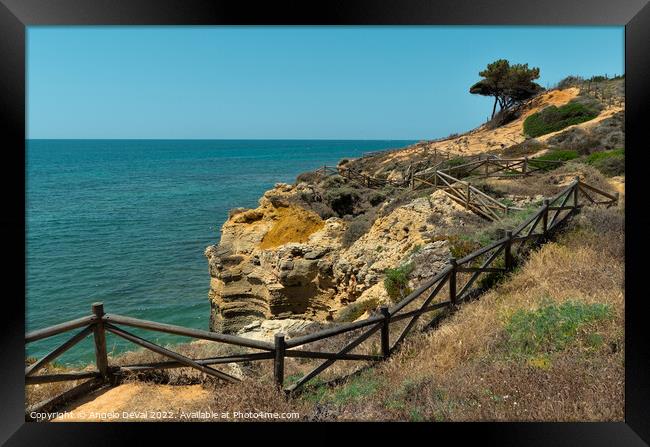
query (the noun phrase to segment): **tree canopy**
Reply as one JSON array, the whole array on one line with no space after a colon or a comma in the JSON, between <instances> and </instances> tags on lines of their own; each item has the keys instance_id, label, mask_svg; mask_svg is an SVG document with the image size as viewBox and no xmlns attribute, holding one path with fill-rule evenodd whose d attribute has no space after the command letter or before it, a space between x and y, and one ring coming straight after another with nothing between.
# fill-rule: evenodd
<instances>
[{"instance_id":1,"label":"tree canopy","mask_svg":"<svg viewBox=\"0 0 650 447\"><path fill-rule=\"evenodd\" d=\"M515 64L511 65L508 60L500 59L487 65L487 68L478 74L484 78L470 87L470 93L486 96L493 96L495 100L492 113L493 118L496 111L496 105L499 104L501 110L507 109L527 99L544 90L541 86L533 81L539 78L539 67L529 68L527 64Z\"/></svg>"}]
</instances>

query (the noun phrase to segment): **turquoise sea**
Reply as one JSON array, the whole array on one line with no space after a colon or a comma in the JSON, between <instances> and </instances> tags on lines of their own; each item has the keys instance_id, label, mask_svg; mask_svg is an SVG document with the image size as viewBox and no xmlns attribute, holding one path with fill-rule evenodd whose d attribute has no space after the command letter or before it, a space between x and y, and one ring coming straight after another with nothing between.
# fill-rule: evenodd
<instances>
[{"instance_id":1,"label":"turquoise sea","mask_svg":"<svg viewBox=\"0 0 650 447\"><path fill-rule=\"evenodd\" d=\"M255 207L261 194L278 182L293 182L299 173L315 169L325 164L332 165L342 158L359 156L361 152L406 146L415 141L249 140L28 140L26 148L27 265L26 330L34 330L90 314L92 302L103 301L106 312L197 328L207 329L209 314L208 298L209 276L203 252L206 246L218 242L220 228L230 208ZM94 346L90 337L59 358L62 363L86 363L94 358ZM41 356L72 335L68 333L27 345L27 355ZM134 348L129 343L108 335L109 351L114 353ZM188 340L149 332L147 339L165 344ZM148 332L133 330L141 335Z\"/></svg>"}]
</instances>

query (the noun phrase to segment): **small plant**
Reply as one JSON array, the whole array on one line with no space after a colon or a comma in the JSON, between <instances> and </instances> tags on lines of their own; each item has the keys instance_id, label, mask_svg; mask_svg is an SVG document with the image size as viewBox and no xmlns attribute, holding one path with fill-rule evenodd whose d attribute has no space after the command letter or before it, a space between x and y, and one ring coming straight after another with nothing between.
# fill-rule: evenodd
<instances>
[{"instance_id":1,"label":"small plant","mask_svg":"<svg viewBox=\"0 0 650 447\"><path fill-rule=\"evenodd\" d=\"M419 253L422 251L422 247L420 244L416 244L411 250L410 253L411 256Z\"/></svg>"},{"instance_id":2,"label":"small plant","mask_svg":"<svg viewBox=\"0 0 650 447\"><path fill-rule=\"evenodd\" d=\"M391 299L395 300L404 298L411 291L408 285L410 273L413 271L414 267L413 263L409 263L393 269L386 269L385 273L384 286L386 291Z\"/></svg>"},{"instance_id":3,"label":"small plant","mask_svg":"<svg viewBox=\"0 0 650 447\"><path fill-rule=\"evenodd\" d=\"M301 394L301 399L314 403L322 404L327 403L342 406L351 402L358 401L367 396L374 394L379 386L379 380L373 376L371 372L367 372L358 376L351 377L347 382L340 386L336 387L329 386L321 379L317 378L309 382L305 386L305 391Z\"/></svg>"},{"instance_id":4,"label":"small plant","mask_svg":"<svg viewBox=\"0 0 650 447\"><path fill-rule=\"evenodd\" d=\"M338 322L351 322L356 320L366 312L370 310L376 309L379 304L379 298L372 298L366 300L360 301L356 301L348 305L342 309L338 314L336 320Z\"/></svg>"},{"instance_id":5,"label":"small plant","mask_svg":"<svg viewBox=\"0 0 650 447\"><path fill-rule=\"evenodd\" d=\"M450 251L453 257L459 259L465 256L480 248L480 244L478 243L470 237L465 235L459 235L456 234L452 235L443 235L434 237L432 241L447 240L448 242Z\"/></svg>"},{"instance_id":6,"label":"small plant","mask_svg":"<svg viewBox=\"0 0 650 447\"><path fill-rule=\"evenodd\" d=\"M561 165L558 163L543 163L546 161L569 161L578 158L579 156L578 152L573 150L554 150L548 152L543 155L529 160L529 166L533 167L537 167L541 168L545 170L551 170L556 168Z\"/></svg>"},{"instance_id":7,"label":"small plant","mask_svg":"<svg viewBox=\"0 0 650 447\"><path fill-rule=\"evenodd\" d=\"M467 159L464 157L455 157L446 161L443 166L443 169L450 170L450 174L455 177L458 178L465 176L466 168L455 169L467 163Z\"/></svg>"},{"instance_id":8,"label":"small plant","mask_svg":"<svg viewBox=\"0 0 650 447\"><path fill-rule=\"evenodd\" d=\"M374 394L377 390L379 386L379 382L376 377L373 377L371 373L367 373L352 378L340 388L334 390L331 397L331 401L338 405L343 405L353 401L357 401L361 400L365 397Z\"/></svg>"},{"instance_id":9,"label":"small plant","mask_svg":"<svg viewBox=\"0 0 650 447\"><path fill-rule=\"evenodd\" d=\"M489 273L483 273L478 281L478 288L482 290L486 290L491 288L506 278L507 274L506 272L493 272ZM505 260L503 256L500 256L491 263L489 267L492 268L505 268Z\"/></svg>"},{"instance_id":10,"label":"small plant","mask_svg":"<svg viewBox=\"0 0 650 447\"><path fill-rule=\"evenodd\" d=\"M610 176L621 175L625 173L625 155L624 148L618 149L607 151L601 151L590 154L586 159L587 164L589 164L593 166L604 174Z\"/></svg>"},{"instance_id":11,"label":"small plant","mask_svg":"<svg viewBox=\"0 0 650 447\"><path fill-rule=\"evenodd\" d=\"M548 304L533 311L518 310L510 317L505 327L508 338L508 343L510 351L515 354L534 355L562 350L572 341L576 338L579 330L588 323L611 317L611 309L609 305L596 303L588 304L577 301L568 301L559 305L555 304Z\"/></svg>"}]
</instances>

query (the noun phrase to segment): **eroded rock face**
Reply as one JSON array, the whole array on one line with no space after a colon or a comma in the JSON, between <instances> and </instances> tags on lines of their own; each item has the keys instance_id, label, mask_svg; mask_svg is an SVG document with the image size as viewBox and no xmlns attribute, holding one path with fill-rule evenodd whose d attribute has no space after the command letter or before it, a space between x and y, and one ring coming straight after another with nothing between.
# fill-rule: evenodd
<instances>
[{"instance_id":1,"label":"eroded rock face","mask_svg":"<svg viewBox=\"0 0 650 447\"><path fill-rule=\"evenodd\" d=\"M317 214L291 204L289 199L294 190L290 185L279 184L261 198L259 207L252 210L235 210L222 228L221 243L205 249L211 280L209 295L211 306L210 329L224 332L235 332L254 321L300 315L310 319L323 319L327 317L328 306L324 302L332 296L330 281L321 277L323 259L332 251L340 247L340 237L346 226L341 219L333 218L323 221Z\"/></svg>"},{"instance_id":2,"label":"eroded rock face","mask_svg":"<svg viewBox=\"0 0 650 447\"><path fill-rule=\"evenodd\" d=\"M333 217L323 221L314 213L291 204L290 196L296 193L296 188L281 184L263 196L258 208L252 210L236 209L222 228L221 242L206 249L211 279L209 295L211 306L211 330L234 333L258 321L279 319L329 321L346 305L359 299L389 300L382 285L385 270L414 260L421 265L414 273L413 281L417 282L436 274L450 257L447 241L429 242L429 236L436 226L428 222L431 215L436 213L443 223L451 216L458 220L459 213L471 220L475 217L439 192L415 200L394 210L386 216L376 220L367 233L346 249L341 243L347 224L343 219Z\"/></svg>"}]
</instances>

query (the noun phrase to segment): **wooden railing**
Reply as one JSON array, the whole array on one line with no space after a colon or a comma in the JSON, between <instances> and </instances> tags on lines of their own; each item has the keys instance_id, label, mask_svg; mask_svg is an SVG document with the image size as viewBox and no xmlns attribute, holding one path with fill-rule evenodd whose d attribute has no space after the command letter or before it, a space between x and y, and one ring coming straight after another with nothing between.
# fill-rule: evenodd
<instances>
[{"instance_id":1,"label":"wooden railing","mask_svg":"<svg viewBox=\"0 0 650 447\"><path fill-rule=\"evenodd\" d=\"M371 176L359 170L347 166L335 167L325 165L314 171L324 176L339 175L345 178L360 185L370 188L382 188L389 185L394 187L403 188L412 187L415 178L420 181L419 175L425 172L429 172L436 169L447 170L442 168L443 165L454 158L462 158L467 161L478 160L482 158L490 159L499 158L493 155L489 156L482 155L466 156L448 151L434 149L433 153L433 157L416 163L410 164L405 173L403 180L390 180L383 178Z\"/></svg>"},{"instance_id":2,"label":"wooden railing","mask_svg":"<svg viewBox=\"0 0 650 447\"><path fill-rule=\"evenodd\" d=\"M336 362L342 360L350 361L375 362L388 358L398 347L423 316L442 309L451 312L461 303L476 295L481 290L473 287L481 275L508 272L513 266L526 241L545 239L572 214L580 208L579 197L585 197L589 203L612 205L617 203L619 194L611 194L584 183L577 178L556 196L546 200L540 208L516 228L505 231L502 238L460 259L451 258L448 264L418 288L392 307L382 306L379 315L325 329L317 332L288 339L281 333L276 334L273 343L236 336L104 313L103 303L93 303L91 315L46 328L27 333L24 342L30 343L81 328L79 332L25 369L25 381L27 385L76 380L89 380L47 402L40 403L37 408L50 408L108 383L113 383L122 376L129 373L174 368L189 367L226 382L238 382L238 378L212 367L220 364L272 360L274 364L274 379L277 387L283 387L285 380L285 358L321 359L325 361L284 390L289 393L295 392ZM255 352L208 358L192 359L129 332L123 327L130 327L183 336L251 349ZM94 338L96 370L58 374L36 375L38 371L91 334ZM169 359L169 361L117 366L109 364L106 346L106 331ZM360 330L365 330L336 352L325 352L298 348L313 342ZM381 351L378 355L350 352L379 331ZM395 331L397 323L405 321L406 325L399 329L394 342L390 343L391 332ZM447 296L440 298L440 291L447 285ZM405 310L410 304L417 304L417 309Z\"/></svg>"},{"instance_id":3,"label":"wooden railing","mask_svg":"<svg viewBox=\"0 0 650 447\"><path fill-rule=\"evenodd\" d=\"M526 176L539 171L546 171L564 163L564 161L536 159L530 159L527 157L517 158L483 157L479 157L462 164L446 167L442 165L437 168L425 170L417 173L413 176L412 188L417 188L418 183L426 185L432 182L435 175L436 171L442 171L449 175L477 178L496 177L511 177Z\"/></svg>"},{"instance_id":4,"label":"wooden railing","mask_svg":"<svg viewBox=\"0 0 650 447\"><path fill-rule=\"evenodd\" d=\"M479 157L459 165L449 166L444 166L444 162L434 168L421 171L411 177L410 189L428 188L432 187L441 190L452 199L474 213L488 220L497 221L508 215L512 211L522 210L521 208L510 206L491 197L472 185L469 179L507 176L511 177L526 176L538 171L548 170L564 162L559 161L522 158L518 159L505 159L495 156ZM463 177L463 181L450 173Z\"/></svg>"}]
</instances>

